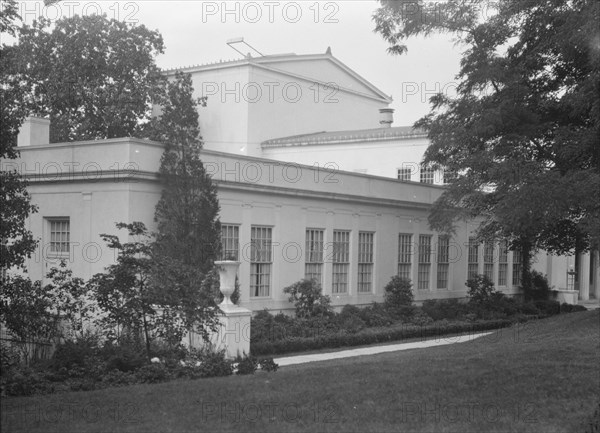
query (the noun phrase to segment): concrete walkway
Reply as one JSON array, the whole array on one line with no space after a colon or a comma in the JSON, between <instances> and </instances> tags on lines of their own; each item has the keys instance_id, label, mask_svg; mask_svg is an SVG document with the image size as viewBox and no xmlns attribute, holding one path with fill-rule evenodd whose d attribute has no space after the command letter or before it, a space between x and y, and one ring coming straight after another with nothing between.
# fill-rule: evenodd
<instances>
[{"instance_id":1,"label":"concrete walkway","mask_svg":"<svg viewBox=\"0 0 600 433\"><path fill-rule=\"evenodd\" d=\"M274 360L280 367L299 364L345 358L359 356L371 355L404 350L425 348L466 342L471 341L486 335L492 334L494 331L481 333L464 335L451 335L435 338L428 340L377 346L364 347L334 352L300 355L278 358Z\"/></svg>"}]
</instances>

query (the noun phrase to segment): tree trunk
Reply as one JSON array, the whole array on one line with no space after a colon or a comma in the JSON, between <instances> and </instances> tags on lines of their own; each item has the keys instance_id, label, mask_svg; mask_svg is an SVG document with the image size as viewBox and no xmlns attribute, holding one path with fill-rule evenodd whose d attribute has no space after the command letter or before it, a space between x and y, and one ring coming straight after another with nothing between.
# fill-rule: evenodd
<instances>
[{"instance_id":1,"label":"tree trunk","mask_svg":"<svg viewBox=\"0 0 600 433\"><path fill-rule=\"evenodd\" d=\"M524 292L525 300L529 300L531 296L532 287L531 270L532 248L531 244L527 238L522 238L521 241L522 268L521 282L521 286Z\"/></svg>"},{"instance_id":2,"label":"tree trunk","mask_svg":"<svg viewBox=\"0 0 600 433\"><path fill-rule=\"evenodd\" d=\"M143 323L145 339L146 351L146 352L148 360L149 362L151 358L150 351L150 340L149 336L148 327L146 316L145 314L142 315L143 319Z\"/></svg>"}]
</instances>

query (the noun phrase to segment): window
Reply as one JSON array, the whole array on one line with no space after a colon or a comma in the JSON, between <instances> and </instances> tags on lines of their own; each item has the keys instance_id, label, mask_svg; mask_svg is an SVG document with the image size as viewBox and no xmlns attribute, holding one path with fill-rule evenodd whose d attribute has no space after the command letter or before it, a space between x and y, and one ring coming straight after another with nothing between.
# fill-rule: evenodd
<instances>
[{"instance_id":1,"label":"window","mask_svg":"<svg viewBox=\"0 0 600 433\"><path fill-rule=\"evenodd\" d=\"M324 230L318 229L306 229L306 245L305 268L305 279L314 279L320 284L322 284L323 253Z\"/></svg>"},{"instance_id":2,"label":"window","mask_svg":"<svg viewBox=\"0 0 600 433\"><path fill-rule=\"evenodd\" d=\"M420 182L422 183L433 184L434 182L434 170L422 164L421 166L420 173Z\"/></svg>"},{"instance_id":3,"label":"window","mask_svg":"<svg viewBox=\"0 0 600 433\"><path fill-rule=\"evenodd\" d=\"M478 276L478 258L479 246L475 238L471 237L470 236L468 244L468 267L467 278L469 279Z\"/></svg>"},{"instance_id":4,"label":"window","mask_svg":"<svg viewBox=\"0 0 600 433\"><path fill-rule=\"evenodd\" d=\"M70 218L53 218L48 220L50 229L50 248L49 252L52 254L61 255L68 254L70 250Z\"/></svg>"},{"instance_id":5,"label":"window","mask_svg":"<svg viewBox=\"0 0 600 433\"><path fill-rule=\"evenodd\" d=\"M494 242L486 242L484 246L484 275L492 281L494 280L494 275L493 277L494 269Z\"/></svg>"},{"instance_id":6,"label":"window","mask_svg":"<svg viewBox=\"0 0 600 433\"><path fill-rule=\"evenodd\" d=\"M430 280L431 256L431 243L432 235L420 235L419 238L418 269L418 289L426 290L429 289Z\"/></svg>"},{"instance_id":7,"label":"window","mask_svg":"<svg viewBox=\"0 0 600 433\"><path fill-rule=\"evenodd\" d=\"M449 260L449 236L441 236L438 238L437 259L437 289L448 289Z\"/></svg>"},{"instance_id":8,"label":"window","mask_svg":"<svg viewBox=\"0 0 600 433\"><path fill-rule=\"evenodd\" d=\"M359 232L358 268L358 293L369 293L372 291L373 283L373 255L374 233L368 232Z\"/></svg>"},{"instance_id":9,"label":"window","mask_svg":"<svg viewBox=\"0 0 600 433\"><path fill-rule=\"evenodd\" d=\"M444 186L445 185L447 185L453 182L457 179L456 173L448 170L444 168L442 176Z\"/></svg>"},{"instance_id":10,"label":"window","mask_svg":"<svg viewBox=\"0 0 600 433\"><path fill-rule=\"evenodd\" d=\"M512 286L518 286L521 284L522 264L522 255L521 251L513 251L512 280Z\"/></svg>"},{"instance_id":11,"label":"window","mask_svg":"<svg viewBox=\"0 0 600 433\"><path fill-rule=\"evenodd\" d=\"M506 286L507 282L508 255L508 245L507 241L501 241L499 244L499 256L498 263L499 261L498 278L498 286Z\"/></svg>"},{"instance_id":12,"label":"window","mask_svg":"<svg viewBox=\"0 0 600 433\"><path fill-rule=\"evenodd\" d=\"M399 234L398 265L398 275L399 277L411 280L411 269L412 247L412 235L408 234Z\"/></svg>"},{"instance_id":13,"label":"window","mask_svg":"<svg viewBox=\"0 0 600 433\"><path fill-rule=\"evenodd\" d=\"M272 238L272 228L267 227L251 226L251 264L250 287L252 297L265 297L270 296L270 287L272 260L272 250L271 246Z\"/></svg>"},{"instance_id":14,"label":"window","mask_svg":"<svg viewBox=\"0 0 600 433\"><path fill-rule=\"evenodd\" d=\"M348 289L349 252L349 245L350 231L344 231L334 230L333 235L333 270L332 293L347 293Z\"/></svg>"},{"instance_id":15,"label":"window","mask_svg":"<svg viewBox=\"0 0 600 433\"><path fill-rule=\"evenodd\" d=\"M223 224L221 227L221 260L239 260L239 226L235 225L231 225Z\"/></svg>"},{"instance_id":16,"label":"window","mask_svg":"<svg viewBox=\"0 0 600 433\"><path fill-rule=\"evenodd\" d=\"M411 177L412 171L410 167L403 167L398 169L397 170L397 179L399 180L406 181L410 181Z\"/></svg>"}]
</instances>

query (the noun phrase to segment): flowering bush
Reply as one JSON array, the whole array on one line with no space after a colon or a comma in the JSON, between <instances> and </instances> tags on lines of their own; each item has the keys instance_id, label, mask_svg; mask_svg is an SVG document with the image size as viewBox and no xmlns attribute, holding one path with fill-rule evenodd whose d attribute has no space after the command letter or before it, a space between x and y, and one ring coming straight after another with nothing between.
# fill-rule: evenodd
<instances>
[{"instance_id":1,"label":"flowering bush","mask_svg":"<svg viewBox=\"0 0 600 433\"><path fill-rule=\"evenodd\" d=\"M301 318L315 317L330 316L332 312L330 297L322 294L322 287L314 280L303 279L285 288L283 293L290 294L289 301L294 304L296 312L296 317Z\"/></svg>"}]
</instances>

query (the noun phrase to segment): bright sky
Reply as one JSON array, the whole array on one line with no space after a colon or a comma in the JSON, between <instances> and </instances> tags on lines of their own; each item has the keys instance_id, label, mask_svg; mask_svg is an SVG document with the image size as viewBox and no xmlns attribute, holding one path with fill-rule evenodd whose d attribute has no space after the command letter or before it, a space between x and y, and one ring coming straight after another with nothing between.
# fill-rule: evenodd
<instances>
[{"instance_id":1,"label":"bright sky","mask_svg":"<svg viewBox=\"0 0 600 433\"><path fill-rule=\"evenodd\" d=\"M142 24L151 29L159 30L165 40L166 50L158 59L159 67L166 68L240 58L241 56L226 44L227 40L240 37L264 54L294 53L299 54L324 53L329 45L334 56L393 98L392 108L396 109L394 126L409 125L429 112L428 98L437 91L452 91L459 66L460 47L454 47L447 37L407 40L408 54L393 57L386 52L387 45L380 35L373 33L375 25L371 17L380 3L373 1L268 1L168 1L164 0L122 1L107 0L87 1L64 0L46 8L41 1L22 2L20 12L26 23L30 23L37 14L51 19L78 14L106 13L108 17Z\"/></svg>"}]
</instances>

